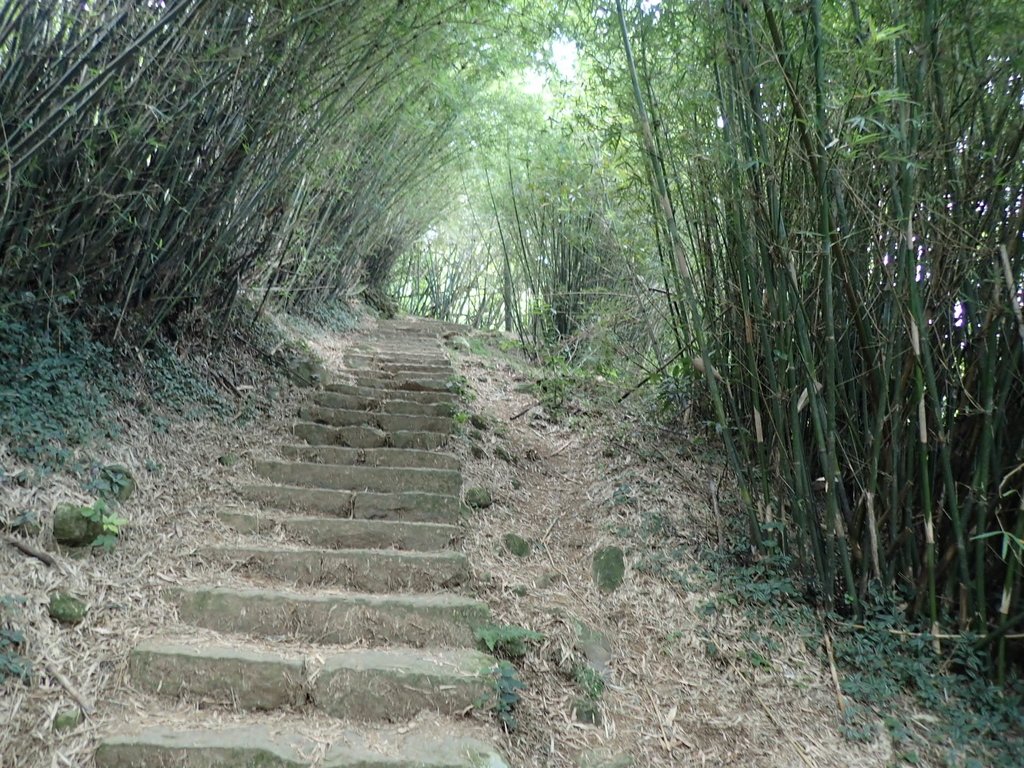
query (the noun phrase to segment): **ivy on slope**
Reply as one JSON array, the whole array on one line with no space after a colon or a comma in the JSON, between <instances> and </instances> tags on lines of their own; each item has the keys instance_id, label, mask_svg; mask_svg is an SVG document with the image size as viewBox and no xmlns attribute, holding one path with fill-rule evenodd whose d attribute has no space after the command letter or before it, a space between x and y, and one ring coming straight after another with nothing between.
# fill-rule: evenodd
<instances>
[{"instance_id":1,"label":"ivy on slope","mask_svg":"<svg viewBox=\"0 0 1024 768\"><path fill-rule=\"evenodd\" d=\"M11 457L45 472L61 469L77 473L86 466L77 454L79 448L117 438L122 433L118 420L119 408L128 403L148 418L155 431L167 426L167 412L188 419L229 416L235 411L232 403L220 392L196 360L180 357L169 343L159 337L130 357L96 338L89 323L27 293L16 296L0 296L0 437Z\"/></svg>"}]
</instances>

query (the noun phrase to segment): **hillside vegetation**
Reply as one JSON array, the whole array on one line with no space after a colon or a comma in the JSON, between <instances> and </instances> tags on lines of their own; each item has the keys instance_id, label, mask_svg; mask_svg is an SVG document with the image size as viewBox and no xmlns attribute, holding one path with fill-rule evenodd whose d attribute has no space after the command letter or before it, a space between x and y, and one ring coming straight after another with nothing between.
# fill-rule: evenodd
<instances>
[{"instance_id":1,"label":"hillside vegetation","mask_svg":"<svg viewBox=\"0 0 1024 768\"><path fill-rule=\"evenodd\" d=\"M1024 43L1024 5L1018 2L717 0L434 2L423 0L0 1L0 429L5 464L27 466L85 473L77 446L118 438L103 410L129 390L183 404L231 418L244 408L245 392L206 369L202 386L180 383L177 366L235 349L280 364L281 345L260 330L270 312L326 320L350 300L506 332L545 373L536 396L556 410L597 377L645 404L651 425L714 441L734 483L720 544L786 577L793 595L823 625L911 639L909 653L980 682L986 704L1014 702L1024 657ZM898 684L939 701L914 660ZM871 654L862 647L841 663L865 667Z\"/></svg>"}]
</instances>

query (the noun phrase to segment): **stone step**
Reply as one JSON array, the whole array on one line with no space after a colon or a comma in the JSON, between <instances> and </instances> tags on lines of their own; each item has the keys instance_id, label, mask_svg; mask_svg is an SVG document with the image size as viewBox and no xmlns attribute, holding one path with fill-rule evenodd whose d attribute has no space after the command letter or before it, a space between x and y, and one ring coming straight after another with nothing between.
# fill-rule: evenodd
<instances>
[{"instance_id":1,"label":"stone step","mask_svg":"<svg viewBox=\"0 0 1024 768\"><path fill-rule=\"evenodd\" d=\"M297 422L292 429L294 435L312 445L338 446L369 449L387 447L399 449L431 450L439 448L447 444L450 435L438 432L402 431L390 433L371 427L337 427L311 422Z\"/></svg>"},{"instance_id":2,"label":"stone step","mask_svg":"<svg viewBox=\"0 0 1024 768\"><path fill-rule=\"evenodd\" d=\"M453 402L458 396L450 392L421 392L397 390L390 387L362 387L347 381L330 381L323 387L327 391L342 394L376 398L400 399L413 402L428 403Z\"/></svg>"},{"instance_id":3,"label":"stone step","mask_svg":"<svg viewBox=\"0 0 1024 768\"><path fill-rule=\"evenodd\" d=\"M363 387L401 391L449 393L449 379L437 377L402 377L390 376L384 373L372 374L357 372L353 378L356 385Z\"/></svg>"},{"instance_id":4,"label":"stone step","mask_svg":"<svg viewBox=\"0 0 1024 768\"><path fill-rule=\"evenodd\" d=\"M366 491L391 493L412 491L456 496L461 491L462 475L458 471L407 467L382 467L268 460L253 461L253 470L259 476L278 484L305 487L339 490Z\"/></svg>"},{"instance_id":5,"label":"stone step","mask_svg":"<svg viewBox=\"0 0 1024 768\"><path fill-rule=\"evenodd\" d=\"M267 651L239 643L229 645L157 639L139 643L130 653L128 667L133 686L149 693L182 697L202 703L247 710L301 709L313 708L333 717L355 720L407 720L424 711L452 715L481 706L488 707L495 697L494 674L496 663L492 657L470 649L354 649L326 652L320 647L307 654L296 651Z\"/></svg>"},{"instance_id":6,"label":"stone step","mask_svg":"<svg viewBox=\"0 0 1024 768\"><path fill-rule=\"evenodd\" d=\"M420 403L413 401L393 399L372 398L341 394L333 392L318 392L313 395L312 401L317 405L329 408L344 410L371 411L388 414L441 417L450 417L458 410L455 404L446 402L438 403Z\"/></svg>"},{"instance_id":7,"label":"stone step","mask_svg":"<svg viewBox=\"0 0 1024 768\"><path fill-rule=\"evenodd\" d=\"M446 434L452 431L453 419L449 416L420 416L329 408L317 405L311 405L300 408L299 415L300 420L338 427L367 426L389 433L395 432L412 431L434 432Z\"/></svg>"},{"instance_id":8,"label":"stone step","mask_svg":"<svg viewBox=\"0 0 1024 768\"><path fill-rule=\"evenodd\" d=\"M384 493L341 491L274 485L242 484L235 488L241 498L278 509L310 514L318 514L336 517L369 520L402 520L408 522L451 523L458 521L461 503L457 497L443 495L411 492L390 494Z\"/></svg>"},{"instance_id":9,"label":"stone step","mask_svg":"<svg viewBox=\"0 0 1024 768\"><path fill-rule=\"evenodd\" d=\"M465 554L452 551L428 552L370 549L319 549L277 546L212 546L199 549L198 555L205 561L219 564L233 572L249 577L255 577L295 586L332 586L373 593L393 591L428 592L456 587L469 581L472 574Z\"/></svg>"},{"instance_id":10,"label":"stone step","mask_svg":"<svg viewBox=\"0 0 1024 768\"><path fill-rule=\"evenodd\" d=\"M200 715L176 727L160 725L117 733L102 740L95 755L96 768L278 768L309 768L314 764L320 768L508 768L501 755L483 739L452 723L440 728L432 724L407 724L360 730L349 725L327 732L305 736L308 723L297 717L250 716L244 725L212 725ZM323 758L314 763L314 756L324 752Z\"/></svg>"},{"instance_id":11,"label":"stone step","mask_svg":"<svg viewBox=\"0 0 1024 768\"><path fill-rule=\"evenodd\" d=\"M452 525L384 520L366 520L291 516L229 510L219 510L216 517L223 523L242 534L267 534L279 530L288 538L328 548L347 549L394 549L416 551L431 551L443 549L461 537L461 528Z\"/></svg>"},{"instance_id":12,"label":"stone step","mask_svg":"<svg viewBox=\"0 0 1024 768\"><path fill-rule=\"evenodd\" d=\"M402 378L403 376L411 378L423 378L442 379L446 380L454 374L454 370L450 364L426 364L401 361L393 362L376 362L377 368L394 378Z\"/></svg>"},{"instance_id":13,"label":"stone step","mask_svg":"<svg viewBox=\"0 0 1024 768\"><path fill-rule=\"evenodd\" d=\"M168 598L177 607L179 619L184 623L218 632L244 635L271 640L284 638L296 642L337 645L366 644L373 646L391 644L413 647L471 647L475 646L474 629L490 622L490 613L486 603L467 597L449 594L419 595L379 595L318 590L314 593L243 586L218 586L214 587L175 587L164 590Z\"/></svg>"},{"instance_id":14,"label":"stone step","mask_svg":"<svg viewBox=\"0 0 1024 768\"><path fill-rule=\"evenodd\" d=\"M339 446L294 444L296 445L282 445L279 449L283 456L292 460L341 465L364 465L370 467L387 467L449 470L457 472L461 470L461 463L457 457L451 454L435 451L384 448L358 449Z\"/></svg>"}]
</instances>

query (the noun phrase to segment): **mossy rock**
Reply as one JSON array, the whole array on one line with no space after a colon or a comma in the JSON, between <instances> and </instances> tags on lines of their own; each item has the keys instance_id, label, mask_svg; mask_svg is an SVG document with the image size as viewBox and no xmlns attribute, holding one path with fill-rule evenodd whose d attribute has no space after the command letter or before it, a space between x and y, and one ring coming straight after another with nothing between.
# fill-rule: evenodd
<instances>
[{"instance_id":1,"label":"mossy rock","mask_svg":"<svg viewBox=\"0 0 1024 768\"><path fill-rule=\"evenodd\" d=\"M88 518L93 512L91 508L63 502L56 507L53 518L53 538L59 544L70 547L83 547L91 545L97 538L104 533L102 521Z\"/></svg>"},{"instance_id":2,"label":"mossy rock","mask_svg":"<svg viewBox=\"0 0 1024 768\"><path fill-rule=\"evenodd\" d=\"M50 594L48 611L51 618L63 624L74 625L81 623L85 618L88 612L88 607L83 601L65 592L55 592Z\"/></svg>"},{"instance_id":3,"label":"mossy rock","mask_svg":"<svg viewBox=\"0 0 1024 768\"><path fill-rule=\"evenodd\" d=\"M509 533L504 536L504 546L509 553L517 557L524 558L529 556L531 552L531 545L525 538L513 533Z\"/></svg>"},{"instance_id":4,"label":"mossy rock","mask_svg":"<svg viewBox=\"0 0 1024 768\"><path fill-rule=\"evenodd\" d=\"M52 725L54 731L59 732L72 730L78 726L83 720L83 714L81 710L77 708L70 708L58 712L55 716Z\"/></svg>"},{"instance_id":5,"label":"mossy rock","mask_svg":"<svg viewBox=\"0 0 1024 768\"><path fill-rule=\"evenodd\" d=\"M236 454L231 452L220 455L217 460L219 464L225 467L233 467L240 461L240 457Z\"/></svg>"},{"instance_id":6,"label":"mossy rock","mask_svg":"<svg viewBox=\"0 0 1024 768\"><path fill-rule=\"evenodd\" d=\"M517 459L506 449L500 445L496 445L493 450L495 456L510 464L515 464Z\"/></svg>"},{"instance_id":7,"label":"mossy rock","mask_svg":"<svg viewBox=\"0 0 1024 768\"><path fill-rule=\"evenodd\" d=\"M579 697L574 700L572 706L573 714L576 721L585 724L599 726L602 722L601 712L597 703L590 698Z\"/></svg>"},{"instance_id":8,"label":"mossy rock","mask_svg":"<svg viewBox=\"0 0 1024 768\"><path fill-rule=\"evenodd\" d=\"M114 464L106 466L101 469L99 474L98 483L101 489L101 496L108 499L112 499L122 503L126 502L136 490L137 484L130 470L126 466Z\"/></svg>"},{"instance_id":9,"label":"mossy rock","mask_svg":"<svg viewBox=\"0 0 1024 768\"><path fill-rule=\"evenodd\" d=\"M493 503L493 498L491 493L487 488L479 487L466 489L465 496L465 502L471 507L475 509L484 509L490 507Z\"/></svg>"},{"instance_id":10,"label":"mossy rock","mask_svg":"<svg viewBox=\"0 0 1024 768\"><path fill-rule=\"evenodd\" d=\"M318 385L323 381L325 370L318 360L304 359L295 362L288 368L288 374L293 383L305 387L313 387Z\"/></svg>"},{"instance_id":11,"label":"mossy rock","mask_svg":"<svg viewBox=\"0 0 1024 768\"><path fill-rule=\"evenodd\" d=\"M593 577L596 585L601 592L607 594L613 592L623 583L625 572L624 552L618 547L603 547L594 553L592 565Z\"/></svg>"},{"instance_id":12,"label":"mossy rock","mask_svg":"<svg viewBox=\"0 0 1024 768\"><path fill-rule=\"evenodd\" d=\"M486 431L490 429L490 424L486 417L479 414L470 414L470 422L472 426L482 431Z\"/></svg>"},{"instance_id":13,"label":"mossy rock","mask_svg":"<svg viewBox=\"0 0 1024 768\"><path fill-rule=\"evenodd\" d=\"M453 348L467 354L472 352L472 346L469 340L462 336L454 336L449 341L449 345Z\"/></svg>"}]
</instances>

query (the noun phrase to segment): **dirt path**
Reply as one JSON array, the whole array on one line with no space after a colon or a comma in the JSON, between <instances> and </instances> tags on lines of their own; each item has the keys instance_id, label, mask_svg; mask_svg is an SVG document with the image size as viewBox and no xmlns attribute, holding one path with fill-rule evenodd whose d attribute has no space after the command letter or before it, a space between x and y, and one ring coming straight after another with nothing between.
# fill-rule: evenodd
<instances>
[{"instance_id":1,"label":"dirt path","mask_svg":"<svg viewBox=\"0 0 1024 768\"><path fill-rule=\"evenodd\" d=\"M522 391L538 373L496 350L493 338L485 355L458 354L457 366L477 396L471 408L499 426L464 441L466 483L492 486L497 503L474 518L465 548L487 585L480 594L490 603L498 620L542 632L545 639L520 665L527 688L519 712L520 729L507 740L513 766L625 765L627 755L639 766L884 766L893 758L888 742L853 743L842 736L836 694L817 636L800 637L789 627L758 624L717 583L704 555L716 549L716 525L709 484L722 482L720 463L697 448L684 457L675 450L680 440L664 440L627 408L598 405L560 423L549 420L540 406L515 419L537 396ZM624 585L608 596L596 590L591 568L593 552L607 544L625 548L628 569ZM600 724L583 724L575 710L589 690L587 667L599 669L606 683L597 700ZM510 554L501 541L512 532L531 542L531 554L523 559Z\"/></svg>"}]
</instances>

